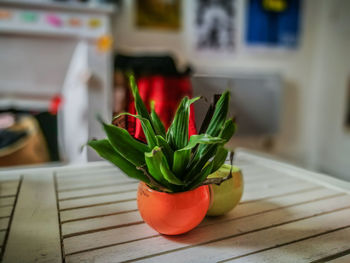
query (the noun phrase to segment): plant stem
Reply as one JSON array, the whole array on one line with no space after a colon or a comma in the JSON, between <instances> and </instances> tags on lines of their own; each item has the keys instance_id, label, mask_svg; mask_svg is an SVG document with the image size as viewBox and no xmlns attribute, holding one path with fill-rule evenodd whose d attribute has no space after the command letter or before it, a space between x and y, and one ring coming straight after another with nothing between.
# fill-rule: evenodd
<instances>
[{"instance_id":1,"label":"plant stem","mask_svg":"<svg viewBox=\"0 0 350 263\"><path fill-rule=\"evenodd\" d=\"M232 172L231 170L230 174L224 177L214 178L209 178L204 181L200 186L205 185L213 184L220 185L225 181L231 179L232 177Z\"/></svg>"}]
</instances>

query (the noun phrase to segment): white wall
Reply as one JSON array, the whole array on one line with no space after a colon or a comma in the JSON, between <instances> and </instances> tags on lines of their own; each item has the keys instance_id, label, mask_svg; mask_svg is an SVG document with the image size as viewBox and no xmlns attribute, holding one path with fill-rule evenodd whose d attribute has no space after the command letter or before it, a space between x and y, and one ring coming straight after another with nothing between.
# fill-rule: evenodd
<instances>
[{"instance_id":1,"label":"white wall","mask_svg":"<svg viewBox=\"0 0 350 263\"><path fill-rule=\"evenodd\" d=\"M318 35L318 47L316 52L313 79L313 84L312 89L316 95L312 113L314 123L312 125L313 130L310 133L311 148L310 163L311 167L317 169L344 179L350 180L350 130L347 131L344 126L346 108L347 88L350 84L350 1L340 0L335 1L324 1L322 8L322 21Z\"/></svg>"},{"instance_id":2,"label":"white wall","mask_svg":"<svg viewBox=\"0 0 350 263\"><path fill-rule=\"evenodd\" d=\"M317 164L324 158L316 152L321 151L334 156L334 152L315 149L323 144L316 137L319 132L317 127L321 125L317 120L320 113L319 108L321 97L330 99L326 92L334 92L325 88L324 80L332 81L331 86L337 85L337 95L333 94L331 98L338 107L329 112L330 118L335 120L345 106L339 106L339 100L344 100L342 91L345 87L343 76L349 68L345 63L350 60L345 55L349 53L346 47L350 42L339 36L332 40L333 36L331 30L324 30L321 25L327 21L327 14L329 7L337 7L337 1L317 0L309 0L303 1L302 30L300 46L296 51L283 52L273 51L265 53L245 49L242 40L244 24L244 6L247 1L237 0L238 32L238 41L235 53L218 56L198 54L192 47L193 33L192 27L195 13L194 1L183 1L183 26L180 32L168 32L145 30L139 30L134 27L134 0L125 0L115 22L116 48L120 50L131 51L172 51L177 57L181 66L187 61L194 65L197 73L209 73L221 75L227 75L233 72L277 72L282 75L286 85L285 95L286 99L284 106L281 132L277 139L276 153L284 157L311 168L324 168ZM345 135L341 135L339 121L332 125L338 125L339 131L333 140L341 144L345 139ZM325 64L330 58L334 58L332 71L326 71L321 65ZM344 144L343 157L349 159L349 147ZM340 57L341 61L333 57L330 50L337 49L335 56ZM328 57L324 57L323 61L319 61L318 57L322 57L328 51ZM323 148L331 149L330 145L323 145ZM339 173L338 169L328 171ZM337 168L335 159L332 163ZM320 40L326 42L321 45ZM342 156L337 159L339 163Z\"/></svg>"},{"instance_id":3,"label":"white wall","mask_svg":"<svg viewBox=\"0 0 350 263\"><path fill-rule=\"evenodd\" d=\"M35 96L45 96L49 98L58 93L61 89L67 69L67 65L73 53L76 41L64 39L45 38L21 36L3 35L0 38L0 93L17 93L26 94L29 90ZM59 48L60 55L57 57L57 49Z\"/></svg>"}]
</instances>

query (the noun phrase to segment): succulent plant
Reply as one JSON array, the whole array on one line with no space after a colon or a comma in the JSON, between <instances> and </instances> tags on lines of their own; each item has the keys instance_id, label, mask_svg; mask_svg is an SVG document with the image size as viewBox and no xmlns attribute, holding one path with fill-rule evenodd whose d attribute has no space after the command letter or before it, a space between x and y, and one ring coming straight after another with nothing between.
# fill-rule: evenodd
<instances>
[{"instance_id":1,"label":"succulent plant","mask_svg":"<svg viewBox=\"0 0 350 263\"><path fill-rule=\"evenodd\" d=\"M229 91L225 91L215 105L211 105L200 129L200 134L190 136L188 131L189 121L190 105L201 98L192 98L184 97L178 107L173 120L167 131L156 112L152 102L150 113L141 98L134 78L131 74L129 78L131 90L134 98L137 115L126 113L120 114L116 118L122 115L129 115L140 120L147 143L140 142L134 138L124 129L101 121L107 137L106 139L89 141L88 144L103 158L109 161L121 169L126 175L144 182L153 189L166 192L181 192L190 190L204 184L219 183L226 178L215 178L207 179L208 176L220 168L227 158L228 150L224 148L224 144L231 138L237 128L233 119L226 119L230 95Z\"/></svg>"}]
</instances>

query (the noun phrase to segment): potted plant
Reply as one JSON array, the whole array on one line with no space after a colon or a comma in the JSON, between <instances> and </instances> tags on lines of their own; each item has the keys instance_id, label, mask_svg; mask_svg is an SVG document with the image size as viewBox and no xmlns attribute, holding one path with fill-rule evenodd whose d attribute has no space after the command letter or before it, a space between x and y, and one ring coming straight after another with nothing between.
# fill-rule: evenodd
<instances>
[{"instance_id":1,"label":"potted plant","mask_svg":"<svg viewBox=\"0 0 350 263\"><path fill-rule=\"evenodd\" d=\"M190 105L201 98L192 98L184 97L180 103L170 126L167 131L155 111L154 102L149 113L139 94L134 77L129 76L131 90L134 98L137 115L126 113L119 115L130 115L140 120L146 139L145 143L136 140L123 128L101 122L108 138L101 140L93 140L88 143L103 158L118 166L126 175L140 180L137 197L139 211L145 222L159 232L164 234L173 235L187 232L199 224L207 213L210 203L210 193L208 185L212 183L218 184L232 177L231 173L225 177L208 178L208 176L218 170L224 163L227 157L228 152L223 145L231 138L235 131L235 123L233 119L226 119L229 103L230 92L225 91L215 105L211 105L198 135L189 136L188 132Z\"/></svg>"}]
</instances>

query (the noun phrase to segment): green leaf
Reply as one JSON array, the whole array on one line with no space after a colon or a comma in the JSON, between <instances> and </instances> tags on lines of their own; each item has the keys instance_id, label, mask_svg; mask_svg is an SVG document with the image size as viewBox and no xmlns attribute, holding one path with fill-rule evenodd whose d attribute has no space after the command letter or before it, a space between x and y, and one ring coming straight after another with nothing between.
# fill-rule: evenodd
<instances>
[{"instance_id":1,"label":"green leaf","mask_svg":"<svg viewBox=\"0 0 350 263\"><path fill-rule=\"evenodd\" d=\"M100 156L118 167L127 175L130 177L140 180L146 183L149 183L149 179L140 171L136 169L135 165L134 165L123 157L123 156L116 151L115 150L107 139L102 139L104 140L93 140L88 142L88 145L94 149Z\"/></svg>"},{"instance_id":2,"label":"green leaf","mask_svg":"<svg viewBox=\"0 0 350 263\"><path fill-rule=\"evenodd\" d=\"M141 166L145 164L144 153L150 151L150 149L147 145L140 142L136 140L124 129L111 125L104 123L102 123L105 131L110 143L117 152L130 162L136 166Z\"/></svg>"},{"instance_id":3,"label":"green leaf","mask_svg":"<svg viewBox=\"0 0 350 263\"><path fill-rule=\"evenodd\" d=\"M211 171L213 167L213 162L211 162L205 166L194 178L192 182L188 186L190 190L197 188L211 173Z\"/></svg>"},{"instance_id":4,"label":"green leaf","mask_svg":"<svg viewBox=\"0 0 350 263\"><path fill-rule=\"evenodd\" d=\"M164 155L163 154L161 150L161 148L156 146L151 152L147 152L144 154L146 163L148 170L149 173L157 182L170 189L167 184L167 182L163 176L163 174L161 170L160 171L160 166L163 160L162 159Z\"/></svg>"},{"instance_id":5,"label":"green leaf","mask_svg":"<svg viewBox=\"0 0 350 263\"><path fill-rule=\"evenodd\" d=\"M188 164L190 160L191 154L191 149L182 148L184 149L176 150L174 153L173 164L172 169L175 174L181 177L185 171Z\"/></svg>"},{"instance_id":6,"label":"green leaf","mask_svg":"<svg viewBox=\"0 0 350 263\"><path fill-rule=\"evenodd\" d=\"M218 148L222 147L221 145L229 140L232 136L235 130L235 123L231 120L227 120L221 130L218 137L222 138L223 142L223 143L219 144L203 145L208 147L203 148L201 155L196 155L192 160L190 166L189 171L186 175L184 181L187 182L192 182L197 174L198 174L204 165L214 156L214 160L216 161L215 169L219 164L224 153L220 151L218 153ZM216 157L217 153L218 154L220 155Z\"/></svg>"},{"instance_id":7,"label":"green leaf","mask_svg":"<svg viewBox=\"0 0 350 263\"><path fill-rule=\"evenodd\" d=\"M221 96L215 106L215 110L208 127L206 131L206 133L212 136L217 136L219 133L224 123L225 122L229 107L230 93L229 91L225 91Z\"/></svg>"},{"instance_id":8,"label":"green leaf","mask_svg":"<svg viewBox=\"0 0 350 263\"><path fill-rule=\"evenodd\" d=\"M225 143L229 141L235 132L236 130L236 125L232 118L231 120L226 120L224 126L222 128L218 137L222 138L225 142Z\"/></svg>"},{"instance_id":9,"label":"green leaf","mask_svg":"<svg viewBox=\"0 0 350 263\"><path fill-rule=\"evenodd\" d=\"M229 91L225 91L221 96L215 106L215 111L206 131L206 134L208 134L212 136L218 136L223 127L225 123L227 114L228 112L230 95ZM200 145L197 150L194 160L198 160L204 153L209 146L207 145Z\"/></svg>"},{"instance_id":10,"label":"green leaf","mask_svg":"<svg viewBox=\"0 0 350 263\"><path fill-rule=\"evenodd\" d=\"M155 147L151 152L147 152L143 155L145 155L145 159L149 174L158 182L160 183L164 182L164 179L161 171L160 170L160 164L162 160L162 158L161 151L159 147Z\"/></svg>"},{"instance_id":11,"label":"green leaf","mask_svg":"<svg viewBox=\"0 0 350 263\"><path fill-rule=\"evenodd\" d=\"M222 138L218 137L213 137L207 134L202 134L198 135L192 135L190 138L188 145L182 149L191 149L197 145L198 144L214 144L223 143L224 141Z\"/></svg>"},{"instance_id":12,"label":"green leaf","mask_svg":"<svg viewBox=\"0 0 350 263\"><path fill-rule=\"evenodd\" d=\"M157 114L155 110L155 102L153 101L151 101L151 114L150 114L154 129L155 129L156 134L161 136L164 137L166 136L166 131L164 126L162 122Z\"/></svg>"},{"instance_id":13,"label":"green leaf","mask_svg":"<svg viewBox=\"0 0 350 263\"><path fill-rule=\"evenodd\" d=\"M225 162L227 157L228 151L224 147L220 146L221 147L218 147L217 151L213 160L213 166L211 172L212 173L219 169Z\"/></svg>"},{"instance_id":14,"label":"green leaf","mask_svg":"<svg viewBox=\"0 0 350 263\"><path fill-rule=\"evenodd\" d=\"M184 97L180 103L180 104L176 112L172 123L168 130L166 137L167 140L169 144L172 148L174 150L180 149L186 146L188 142L188 133L189 117L190 105L196 101L200 99L200 97L192 98L194 99L189 99L188 97Z\"/></svg>"},{"instance_id":15,"label":"green leaf","mask_svg":"<svg viewBox=\"0 0 350 263\"><path fill-rule=\"evenodd\" d=\"M131 89L134 99L135 108L137 112L137 114L144 118L145 118L151 122L151 118L145 105L139 93L138 88L136 83L135 78L133 75L129 75L129 81Z\"/></svg>"},{"instance_id":16,"label":"green leaf","mask_svg":"<svg viewBox=\"0 0 350 263\"><path fill-rule=\"evenodd\" d=\"M163 156L162 161L160 165L160 169L164 177L169 183L177 185L185 185L180 179L176 177L174 173L171 171L167 162L165 156Z\"/></svg>"},{"instance_id":17,"label":"green leaf","mask_svg":"<svg viewBox=\"0 0 350 263\"><path fill-rule=\"evenodd\" d=\"M198 162L203 165L215 154L216 149L216 145L225 143L227 141L223 138L219 137L213 137L209 135L205 134L200 134L202 135L195 135L191 136L189 146L193 146L196 143L200 144L191 161L189 165L190 167L190 171L195 168L198 172L199 167L197 164L197 168L194 167L196 164ZM225 129L225 135L226 133L226 129L230 128L225 126L222 128ZM208 146L206 147L202 147L200 150L199 146ZM189 176L185 178L189 179ZM202 161L199 160L202 159ZM204 144L206 145L201 145Z\"/></svg>"},{"instance_id":18,"label":"green leaf","mask_svg":"<svg viewBox=\"0 0 350 263\"><path fill-rule=\"evenodd\" d=\"M207 145L210 147L206 148L206 149L201 158L196 161L193 161L190 165L189 169L187 170L189 171L184 178L184 180L186 183L194 181L193 180L197 174L199 174L202 169L207 163L215 154L218 146L217 144L213 144L211 145Z\"/></svg>"},{"instance_id":19,"label":"green leaf","mask_svg":"<svg viewBox=\"0 0 350 263\"><path fill-rule=\"evenodd\" d=\"M162 136L158 135L156 135L157 144L161 147L162 151L166 157L169 165L171 168L173 164L173 160L174 152L171 148L167 142Z\"/></svg>"},{"instance_id":20,"label":"green leaf","mask_svg":"<svg viewBox=\"0 0 350 263\"><path fill-rule=\"evenodd\" d=\"M156 147L151 151L153 152L145 153L145 157L148 170L152 177L164 187L173 191L177 189L176 185L184 185L184 183L175 176L170 169L165 156L162 151L160 147Z\"/></svg>"},{"instance_id":21,"label":"green leaf","mask_svg":"<svg viewBox=\"0 0 350 263\"><path fill-rule=\"evenodd\" d=\"M218 137L213 137L209 135L205 134L200 134L202 135L192 135L189 142L187 146L174 152L173 166L173 170L175 174L183 178L183 174L189 164L191 155L191 150L198 144L217 144L222 143L225 141L224 140Z\"/></svg>"},{"instance_id":22,"label":"green leaf","mask_svg":"<svg viewBox=\"0 0 350 263\"><path fill-rule=\"evenodd\" d=\"M229 141L230 139L233 135L236 129L236 125L234 121L231 119L226 121L225 121L224 125L221 129L219 134L218 137L214 137L217 138L221 138L222 142L221 143L223 144ZM205 154L208 150L209 151L211 146L207 145L203 145L204 147L201 148L201 144L198 148L196 153L192 161L195 162L202 158Z\"/></svg>"},{"instance_id":23,"label":"green leaf","mask_svg":"<svg viewBox=\"0 0 350 263\"><path fill-rule=\"evenodd\" d=\"M147 142L150 148L153 149L157 144L154 131L148 119L142 117L138 115L134 115L129 113L122 113L117 116L114 118L119 118L120 116L125 115L131 116L140 120Z\"/></svg>"}]
</instances>

